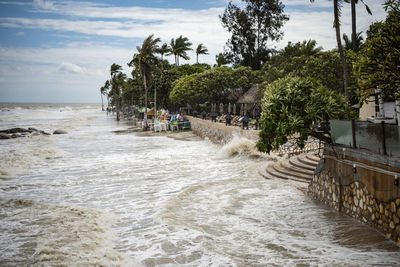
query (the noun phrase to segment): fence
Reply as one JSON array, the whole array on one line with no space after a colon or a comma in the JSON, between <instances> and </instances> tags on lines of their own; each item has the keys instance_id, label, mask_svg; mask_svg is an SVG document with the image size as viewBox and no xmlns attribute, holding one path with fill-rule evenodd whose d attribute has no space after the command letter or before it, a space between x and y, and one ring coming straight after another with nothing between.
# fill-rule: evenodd
<instances>
[{"instance_id":1,"label":"fence","mask_svg":"<svg viewBox=\"0 0 400 267\"><path fill-rule=\"evenodd\" d=\"M400 157L400 127L396 125L385 124L384 122L380 123L372 123L364 121L346 120L330 120L331 136L333 143L347 146L355 148L360 148L369 150L379 154Z\"/></svg>"}]
</instances>

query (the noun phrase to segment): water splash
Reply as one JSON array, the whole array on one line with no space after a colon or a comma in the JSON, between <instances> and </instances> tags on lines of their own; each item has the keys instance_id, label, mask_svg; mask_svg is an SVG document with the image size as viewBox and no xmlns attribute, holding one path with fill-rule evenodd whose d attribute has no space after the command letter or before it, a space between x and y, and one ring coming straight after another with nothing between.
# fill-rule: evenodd
<instances>
[{"instance_id":1,"label":"water splash","mask_svg":"<svg viewBox=\"0 0 400 267\"><path fill-rule=\"evenodd\" d=\"M268 160L276 161L281 158L274 153L268 154L258 151L256 144L254 140L251 140L241 136L235 135L234 135L231 141L223 146L221 152L224 155L228 157L237 156L237 155L241 156L245 156L251 158L260 158Z\"/></svg>"}]
</instances>

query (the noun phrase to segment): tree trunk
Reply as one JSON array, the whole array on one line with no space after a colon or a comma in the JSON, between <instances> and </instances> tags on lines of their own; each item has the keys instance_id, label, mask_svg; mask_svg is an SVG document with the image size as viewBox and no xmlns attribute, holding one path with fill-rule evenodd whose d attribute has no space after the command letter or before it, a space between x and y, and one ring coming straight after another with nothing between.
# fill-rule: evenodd
<instances>
[{"instance_id":1,"label":"tree trunk","mask_svg":"<svg viewBox=\"0 0 400 267\"><path fill-rule=\"evenodd\" d=\"M147 83L146 76L147 75L143 74L143 80L145 91L145 105L144 122L144 128L143 130L147 131L147 125L148 127L147 120Z\"/></svg>"},{"instance_id":2,"label":"tree trunk","mask_svg":"<svg viewBox=\"0 0 400 267\"><path fill-rule=\"evenodd\" d=\"M343 76L344 88L345 96L348 102L350 103L348 88L348 74L346 60L344 54L342 45L341 41L340 28L339 17L339 13L338 0L334 0L334 25L336 32L336 36L338 48L342 64L343 72Z\"/></svg>"},{"instance_id":3,"label":"tree trunk","mask_svg":"<svg viewBox=\"0 0 400 267\"><path fill-rule=\"evenodd\" d=\"M104 111L103 97L103 94L101 94L102 107L102 111Z\"/></svg>"},{"instance_id":4,"label":"tree trunk","mask_svg":"<svg viewBox=\"0 0 400 267\"><path fill-rule=\"evenodd\" d=\"M198 55L200 54L196 54L196 64L198 64Z\"/></svg>"},{"instance_id":5,"label":"tree trunk","mask_svg":"<svg viewBox=\"0 0 400 267\"><path fill-rule=\"evenodd\" d=\"M355 52L357 52L356 39L356 11L355 0L351 0L351 7L352 25L352 50Z\"/></svg>"}]
</instances>

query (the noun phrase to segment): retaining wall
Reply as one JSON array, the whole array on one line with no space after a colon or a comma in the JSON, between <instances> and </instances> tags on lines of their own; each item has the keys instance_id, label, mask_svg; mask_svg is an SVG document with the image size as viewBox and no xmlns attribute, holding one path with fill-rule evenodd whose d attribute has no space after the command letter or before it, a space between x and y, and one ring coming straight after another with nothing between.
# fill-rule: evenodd
<instances>
[{"instance_id":1,"label":"retaining wall","mask_svg":"<svg viewBox=\"0 0 400 267\"><path fill-rule=\"evenodd\" d=\"M232 139L234 135L242 136L252 140L257 140L259 132L258 130L242 130L241 128L234 126L226 126L225 124L216 122L212 122L209 120L205 120L189 116L184 117L189 120L191 124L191 130L196 134L204 138L206 137L210 139L213 143L222 143L220 144L228 143Z\"/></svg>"},{"instance_id":2,"label":"retaining wall","mask_svg":"<svg viewBox=\"0 0 400 267\"><path fill-rule=\"evenodd\" d=\"M382 233L388 238L400 244L400 187L395 185L396 176L400 179L400 159L374 154L370 152L357 149L341 148L336 147L335 150L326 147L324 151L324 158L318 166L312 180L309 185L308 192L309 195L331 207L363 222L373 227Z\"/></svg>"}]
</instances>

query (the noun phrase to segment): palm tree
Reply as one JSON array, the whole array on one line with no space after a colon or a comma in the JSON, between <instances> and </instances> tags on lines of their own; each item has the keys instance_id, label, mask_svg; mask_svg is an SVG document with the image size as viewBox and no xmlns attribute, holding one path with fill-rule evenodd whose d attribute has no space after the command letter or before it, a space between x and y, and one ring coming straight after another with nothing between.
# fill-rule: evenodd
<instances>
[{"instance_id":1,"label":"palm tree","mask_svg":"<svg viewBox=\"0 0 400 267\"><path fill-rule=\"evenodd\" d=\"M158 59L155 55L159 49L158 42L160 42L160 38L153 39L153 34L145 39L141 47L136 47L138 52L134 56L132 60L128 65L132 67L133 66L137 67L143 77L143 83L145 91L145 107L144 120L145 124L144 126L144 130L147 130L148 126L147 125L147 84L151 79L151 75L158 61Z\"/></svg>"},{"instance_id":2,"label":"palm tree","mask_svg":"<svg viewBox=\"0 0 400 267\"><path fill-rule=\"evenodd\" d=\"M343 47L341 42L340 25L341 6L342 4L341 0L333 0L334 6L334 26L336 33L336 37L338 49L342 64L343 71L343 75L344 89L346 99L350 102L348 88L348 73L346 61L345 56L343 51Z\"/></svg>"},{"instance_id":3,"label":"palm tree","mask_svg":"<svg viewBox=\"0 0 400 267\"><path fill-rule=\"evenodd\" d=\"M116 80L115 78L120 72L121 74L122 67L119 65L115 63L113 63L110 68L110 75L111 77L110 82L113 94L113 101L116 107L117 117L117 121L121 120L120 119L119 115L119 99L118 88L116 84Z\"/></svg>"},{"instance_id":4,"label":"palm tree","mask_svg":"<svg viewBox=\"0 0 400 267\"><path fill-rule=\"evenodd\" d=\"M312 56L316 54L317 54L323 50L324 49L320 46L317 47L317 43L315 40L311 40L311 39L307 41L305 39L301 44L301 45L299 49L301 51L299 51L301 55Z\"/></svg>"},{"instance_id":5,"label":"palm tree","mask_svg":"<svg viewBox=\"0 0 400 267\"><path fill-rule=\"evenodd\" d=\"M204 54L204 55L208 54L208 49L201 43L197 46L196 51L196 64L198 64L198 55L200 54Z\"/></svg>"},{"instance_id":6,"label":"palm tree","mask_svg":"<svg viewBox=\"0 0 400 267\"><path fill-rule=\"evenodd\" d=\"M336 33L336 37L339 54L341 59L343 72L343 76L344 90L346 98L349 103L348 82L348 73L346 61L343 50L343 47L341 42L340 25L340 20L341 10L342 0L333 0L334 8L334 21L333 25L335 29ZM310 0L310 2L314 2L314 0Z\"/></svg>"},{"instance_id":7,"label":"palm tree","mask_svg":"<svg viewBox=\"0 0 400 267\"><path fill-rule=\"evenodd\" d=\"M103 95L107 95L107 105L108 103L108 96L107 92L109 89L110 85L109 80L106 80L105 84L100 89L101 94L102 106L102 111L104 111L103 96Z\"/></svg>"},{"instance_id":8,"label":"palm tree","mask_svg":"<svg viewBox=\"0 0 400 267\"><path fill-rule=\"evenodd\" d=\"M356 31L356 6L354 5L358 4L358 0L345 0L345 2L349 3L350 1L351 5L351 9L352 27L352 39L351 37L352 43L352 50L355 52L357 52L357 39L358 35ZM367 12L368 13L371 15L372 15L372 13L369 7L365 3L363 0L360 1L365 5Z\"/></svg>"},{"instance_id":9,"label":"palm tree","mask_svg":"<svg viewBox=\"0 0 400 267\"><path fill-rule=\"evenodd\" d=\"M163 61L163 57L164 55L169 53L171 49L170 48L167 43L164 43L162 46L161 45L157 51L157 53L161 55L161 61Z\"/></svg>"},{"instance_id":10,"label":"palm tree","mask_svg":"<svg viewBox=\"0 0 400 267\"><path fill-rule=\"evenodd\" d=\"M221 53L217 54L215 58L216 58L216 64L217 62L216 66L218 67L221 67L222 66L230 63L226 56L225 57L224 53Z\"/></svg>"},{"instance_id":11,"label":"palm tree","mask_svg":"<svg viewBox=\"0 0 400 267\"><path fill-rule=\"evenodd\" d=\"M356 36L355 42L354 44L352 39L351 41L348 36L344 33L343 35L343 39L345 42L345 49L348 50L354 50L352 51L357 52L360 50L364 40L362 36L362 32L358 32Z\"/></svg>"},{"instance_id":12,"label":"palm tree","mask_svg":"<svg viewBox=\"0 0 400 267\"><path fill-rule=\"evenodd\" d=\"M107 97L107 106L109 106L109 94L107 92L109 91L110 87L110 81L108 80L106 80L104 86L104 95L108 96Z\"/></svg>"},{"instance_id":13,"label":"palm tree","mask_svg":"<svg viewBox=\"0 0 400 267\"><path fill-rule=\"evenodd\" d=\"M187 55L186 51L193 50L189 47L191 47L192 43L190 43L188 38L181 35L181 36L176 39L176 41L173 37L171 40L170 47L170 51L167 55L172 55L172 53L175 57L175 65L179 67L179 57L181 57L186 60L188 60L191 58Z\"/></svg>"}]
</instances>

